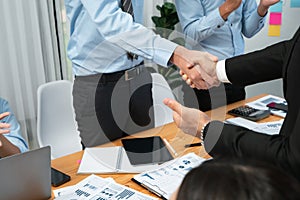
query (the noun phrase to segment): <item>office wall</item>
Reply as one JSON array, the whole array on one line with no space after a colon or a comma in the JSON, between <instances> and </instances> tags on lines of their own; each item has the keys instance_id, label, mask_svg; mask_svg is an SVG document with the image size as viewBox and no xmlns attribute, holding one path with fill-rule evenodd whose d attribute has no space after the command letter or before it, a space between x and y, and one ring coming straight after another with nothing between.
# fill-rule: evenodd
<instances>
[{"instance_id":1,"label":"office wall","mask_svg":"<svg viewBox=\"0 0 300 200\"><path fill-rule=\"evenodd\" d=\"M264 48L265 47L278 42L284 40L291 38L300 25L300 8L290 8L290 0L284 0L282 8L282 21L280 37L272 37L268 36L269 22L269 12L267 17L265 26L257 35L250 39L245 39L245 52L250 52L255 50ZM282 88L282 79L272 81L251 86L246 87L247 97L255 96L255 95L263 93L268 93L276 95L281 96L283 95Z\"/></svg>"},{"instance_id":2,"label":"office wall","mask_svg":"<svg viewBox=\"0 0 300 200\"><path fill-rule=\"evenodd\" d=\"M245 38L245 53L257 50L278 42L284 40L291 38L294 33L297 29L300 24L300 8L291 8L290 6L291 0L283 0L282 13L282 19L281 32L279 37L272 37L268 36L269 22L269 12L266 18L265 26L258 34L253 37L249 39ZM246 87L247 97L251 97L263 93L267 93L276 95L283 96L282 87L282 79L271 81L250 86ZM145 26L150 27L154 26L151 20L151 16L159 14L155 7L158 3L159 5L163 4L166 0L151 0L153 1L145 1L145 16L144 18ZM180 31L180 26L178 26L177 30ZM167 0L167 1L171 2L175 2L172 0ZM256 0L258 4L260 0Z\"/></svg>"}]
</instances>

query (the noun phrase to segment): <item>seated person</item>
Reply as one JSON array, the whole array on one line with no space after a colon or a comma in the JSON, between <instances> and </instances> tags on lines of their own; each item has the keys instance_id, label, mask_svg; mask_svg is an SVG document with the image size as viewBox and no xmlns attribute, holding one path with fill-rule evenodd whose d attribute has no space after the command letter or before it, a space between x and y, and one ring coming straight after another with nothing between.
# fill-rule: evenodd
<instances>
[{"instance_id":1,"label":"seated person","mask_svg":"<svg viewBox=\"0 0 300 200\"><path fill-rule=\"evenodd\" d=\"M28 146L24 139L22 138L21 133L20 126L17 120L11 110L7 101L1 98L0 99L0 158L1 158L15 154L24 152L28 150Z\"/></svg>"},{"instance_id":2,"label":"seated person","mask_svg":"<svg viewBox=\"0 0 300 200\"><path fill-rule=\"evenodd\" d=\"M295 177L300 181L300 147L299 143L300 139L300 98L299 87L300 81L299 77L300 73L300 28L299 27L292 39L280 42L258 51L220 61L217 63L208 63L202 66L203 88L208 88L219 84L221 81L243 86L281 78L283 79L283 87L284 97L288 104L288 112L278 135L269 135L263 134L241 127L224 123L220 121L212 119L207 115L199 110L185 107L174 100L169 99L165 99L164 103L174 111L173 117L176 125L186 133L200 138L207 153L213 157L222 156L229 156L241 158L248 158L265 161L284 170ZM193 87L194 83L189 79L182 77Z\"/></svg>"},{"instance_id":3,"label":"seated person","mask_svg":"<svg viewBox=\"0 0 300 200\"><path fill-rule=\"evenodd\" d=\"M191 170L185 177L181 185L171 198L171 200L197 200L199 199L214 200L220 199L225 200L239 199L248 200L271 200L300 199L300 184L296 179L280 170L279 169L261 162L221 159L212 159L205 162L198 167Z\"/></svg>"}]
</instances>

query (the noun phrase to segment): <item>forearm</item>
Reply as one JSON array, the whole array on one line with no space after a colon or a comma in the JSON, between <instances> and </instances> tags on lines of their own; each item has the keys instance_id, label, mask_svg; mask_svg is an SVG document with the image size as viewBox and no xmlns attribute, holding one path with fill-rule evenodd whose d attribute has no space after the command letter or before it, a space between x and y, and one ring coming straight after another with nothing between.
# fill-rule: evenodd
<instances>
[{"instance_id":1,"label":"forearm","mask_svg":"<svg viewBox=\"0 0 300 200\"><path fill-rule=\"evenodd\" d=\"M241 2L242 1L226 1L219 7L219 11L221 16L224 20L227 20L228 16L235 10L240 6Z\"/></svg>"},{"instance_id":2,"label":"forearm","mask_svg":"<svg viewBox=\"0 0 300 200\"><path fill-rule=\"evenodd\" d=\"M201 42L202 41L214 34L216 30L226 23L220 15L218 7L212 9L208 13L199 0L188 0L190 1L182 0L175 0L178 15L183 31L185 35L186 35L193 40L189 42L195 41Z\"/></svg>"},{"instance_id":3,"label":"forearm","mask_svg":"<svg viewBox=\"0 0 300 200\"><path fill-rule=\"evenodd\" d=\"M263 17L267 14L269 7L270 6L265 6L261 3L263 2L260 2L257 9L257 14L258 12L259 16Z\"/></svg>"},{"instance_id":4,"label":"forearm","mask_svg":"<svg viewBox=\"0 0 300 200\"><path fill-rule=\"evenodd\" d=\"M259 15L263 17L264 16L267 14L269 7L279 2L281 0L260 0L260 1L257 11Z\"/></svg>"},{"instance_id":5,"label":"forearm","mask_svg":"<svg viewBox=\"0 0 300 200\"><path fill-rule=\"evenodd\" d=\"M262 50L257 51L243 55L227 59L226 61L225 68L228 79L232 84L238 85L245 86L265 81L268 81L280 78L283 76L282 71L283 64L285 57L286 53L290 47L290 42L286 41L287 42L282 42L268 47Z\"/></svg>"},{"instance_id":6,"label":"forearm","mask_svg":"<svg viewBox=\"0 0 300 200\"><path fill-rule=\"evenodd\" d=\"M176 65L176 66L180 66L182 64L180 63L184 63L187 62L186 57L185 59L183 55L187 54L188 50L184 47L180 46L177 46L174 51L170 59L170 62ZM192 63L186 65L187 68L192 67Z\"/></svg>"},{"instance_id":7,"label":"forearm","mask_svg":"<svg viewBox=\"0 0 300 200\"><path fill-rule=\"evenodd\" d=\"M265 23L266 17L264 16L260 16L256 9L258 9L256 1L247 1L243 4L242 11L242 22L241 20L242 26L242 33L245 37L250 38L252 37L262 29Z\"/></svg>"},{"instance_id":8,"label":"forearm","mask_svg":"<svg viewBox=\"0 0 300 200\"><path fill-rule=\"evenodd\" d=\"M207 125L208 127L204 141L204 147L207 153L213 157L224 156L236 157L253 159L265 161L273 164L281 168L294 175L300 177L299 170L299 162L297 162L297 157L299 154L299 146L298 142L299 136L296 132L292 132L290 137L280 135L269 135L252 131L242 127L227 124L217 121L213 121Z\"/></svg>"},{"instance_id":9,"label":"forearm","mask_svg":"<svg viewBox=\"0 0 300 200\"><path fill-rule=\"evenodd\" d=\"M21 152L19 148L11 143L5 136L1 135L0 136L0 144L1 142L0 149L0 158L1 158L15 154L19 153Z\"/></svg>"}]
</instances>

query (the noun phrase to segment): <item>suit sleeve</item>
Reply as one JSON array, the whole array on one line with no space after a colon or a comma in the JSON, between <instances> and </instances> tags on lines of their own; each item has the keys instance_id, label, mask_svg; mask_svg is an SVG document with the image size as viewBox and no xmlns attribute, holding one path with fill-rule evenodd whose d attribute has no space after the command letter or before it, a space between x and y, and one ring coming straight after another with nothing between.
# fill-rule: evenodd
<instances>
[{"instance_id":1,"label":"suit sleeve","mask_svg":"<svg viewBox=\"0 0 300 200\"><path fill-rule=\"evenodd\" d=\"M226 124L219 121L212 121L205 129L206 135L204 141L205 150L213 157L226 155L231 156L256 159L269 162L283 169L293 175L300 180L300 147L299 143L300 139L300 111L299 96L297 92L298 89L296 85L299 85L299 70L298 50L294 48L297 40L298 42L299 35L292 40L282 42L269 47L263 50L235 58L228 59L225 65L228 79L234 84L247 85L255 83L283 77L286 84L285 92L289 107L289 111L282 126L279 135L268 135L252 131L242 127ZM286 67L289 69L284 69Z\"/></svg>"},{"instance_id":2,"label":"suit sleeve","mask_svg":"<svg viewBox=\"0 0 300 200\"><path fill-rule=\"evenodd\" d=\"M252 131L242 127L226 124L219 121L212 121L208 126L206 136L204 142L204 146L207 153L213 157L223 156L230 156L261 160L266 161L280 167L300 179L300 171L299 173L300 165L299 161L300 159L300 148L298 142L300 139L300 133L291 133L291 137L287 137L283 135L268 135ZM300 123L297 130L296 128L293 132L300 132ZM298 117L298 121L300 122L300 118Z\"/></svg>"},{"instance_id":3,"label":"suit sleeve","mask_svg":"<svg viewBox=\"0 0 300 200\"><path fill-rule=\"evenodd\" d=\"M262 50L257 51L225 60L225 68L228 79L232 84L241 86L245 87L245 86L261 82L268 81L280 78L282 78L283 74L283 65L286 55L286 53L289 49L291 45L291 41L284 41L268 47Z\"/></svg>"}]
</instances>

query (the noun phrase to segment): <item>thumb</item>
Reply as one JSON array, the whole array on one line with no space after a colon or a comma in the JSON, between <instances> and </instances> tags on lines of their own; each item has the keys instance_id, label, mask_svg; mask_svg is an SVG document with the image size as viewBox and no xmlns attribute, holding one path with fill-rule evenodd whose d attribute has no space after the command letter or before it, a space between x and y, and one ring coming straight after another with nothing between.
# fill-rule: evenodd
<instances>
[{"instance_id":1,"label":"thumb","mask_svg":"<svg viewBox=\"0 0 300 200\"><path fill-rule=\"evenodd\" d=\"M181 116L176 112L173 112L173 119L176 124L181 124L181 120L182 120Z\"/></svg>"},{"instance_id":2,"label":"thumb","mask_svg":"<svg viewBox=\"0 0 300 200\"><path fill-rule=\"evenodd\" d=\"M175 112L180 115L181 115L182 109L182 105L175 100L169 98L165 98L163 101L163 103Z\"/></svg>"}]
</instances>

